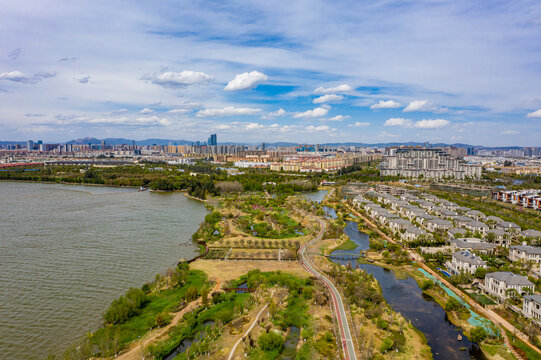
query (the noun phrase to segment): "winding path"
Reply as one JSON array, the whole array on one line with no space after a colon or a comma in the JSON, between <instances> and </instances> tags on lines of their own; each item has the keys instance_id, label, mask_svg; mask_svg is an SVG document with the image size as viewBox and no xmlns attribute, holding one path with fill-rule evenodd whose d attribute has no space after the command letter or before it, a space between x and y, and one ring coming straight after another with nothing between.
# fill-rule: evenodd
<instances>
[{"instance_id":1,"label":"winding path","mask_svg":"<svg viewBox=\"0 0 541 360\"><path fill-rule=\"evenodd\" d=\"M347 360L357 359L351 334L343 301L339 292L331 280L316 270L315 265L305 251L308 247L321 240L325 232L326 226L322 220L319 220L320 226L320 230L316 237L299 248L298 254L301 265L310 273L321 280L326 285L330 292L332 297L333 310L336 315L344 357Z\"/></svg>"},{"instance_id":2,"label":"winding path","mask_svg":"<svg viewBox=\"0 0 541 360\"><path fill-rule=\"evenodd\" d=\"M265 305L259 312L251 325L248 329L238 340L234 345L230 352L228 359L229 360L233 359L233 357L237 347L240 343L251 331L257 323L261 315L268 306L268 304L265 304Z\"/></svg>"}]
</instances>

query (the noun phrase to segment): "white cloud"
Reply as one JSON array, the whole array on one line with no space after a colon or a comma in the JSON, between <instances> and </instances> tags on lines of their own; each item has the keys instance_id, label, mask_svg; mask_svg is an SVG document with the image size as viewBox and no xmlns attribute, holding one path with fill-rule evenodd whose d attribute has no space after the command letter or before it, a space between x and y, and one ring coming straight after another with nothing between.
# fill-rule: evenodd
<instances>
[{"instance_id":1,"label":"white cloud","mask_svg":"<svg viewBox=\"0 0 541 360\"><path fill-rule=\"evenodd\" d=\"M190 111L191 110L185 109L170 109L172 110L168 110L167 113L176 114L183 114Z\"/></svg>"},{"instance_id":2,"label":"white cloud","mask_svg":"<svg viewBox=\"0 0 541 360\"><path fill-rule=\"evenodd\" d=\"M336 93L340 93L349 91L353 90L351 86L347 84L342 84L335 87L325 88L323 87L319 87L314 90L314 94L321 94Z\"/></svg>"},{"instance_id":3,"label":"white cloud","mask_svg":"<svg viewBox=\"0 0 541 360\"><path fill-rule=\"evenodd\" d=\"M83 77L75 78L78 82L82 84L86 84L89 83L90 79L90 76L81 76Z\"/></svg>"},{"instance_id":4,"label":"white cloud","mask_svg":"<svg viewBox=\"0 0 541 360\"><path fill-rule=\"evenodd\" d=\"M251 108L227 106L223 108L214 108L204 109L197 112L196 116L199 117L222 116L247 115L252 115L260 112L262 109L255 108Z\"/></svg>"},{"instance_id":5,"label":"white cloud","mask_svg":"<svg viewBox=\"0 0 541 360\"><path fill-rule=\"evenodd\" d=\"M255 87L259 84L266 82L268 80L268 76L260 72L256 71L248 72L236 75L234 79L230 81L224 89L230 91L234 91L247 89Z\"/></svg>"},{"instance_id":6,"label":"white cloud","mask_svg":"<svg viewBox=\"0 0 541 360\"><path fill-rule=\"evenodd\" d=\"M380 137L389 138L394 138L399 137L399 135L386 132L387 131L384 131L379 134Z\"/></svg>"},{"instance_id":7,"label":"white cloud","mask_svg":"<svg viewBox=\"0 0 541 360\"><path fill-rule=\"evenodd\" d=\"M502 135L517 135L521 132L514 130L506 130L499 133Z\"/></svg>"},{"instance_id":8,"label":"white cloud","mask_svg":"<svg viewBox=\"0 0 541 360\"><path fill-rule=\"evenodd\" d=\"M415 122L414 126L415 128L428 129L442 128L450 124L450 121L443 119L424 119L419 121Z\"/></svg>"},{"instance_id":9,"label":"white cloud","mask_svg":"<svg viewBox=\"0 0 541 360\"><path fill-rule=\"evenodd\" d=\"M325 107L321 106L323 107L319 107L312 110L308 110L304 112L298 113L293 116L295 118L315 117L322 117L326 115L328 113L329 107Z\"/></svg>"},{"instance_id":10,"label":"white cloud","mask_svg":"<svg viewBox=\"0 0 541 360\"><path fill-rule=\"evenodd\" d=\"M391 127L410 127L412 126L412 122L410 119L400 118L389 118L384 124L384 126Z\"/></svg>"},{"instance_id":11,"label":"white cloud","mask_svg":"<svg viewBox=\"0 0 541 360\"><path fill-rule=\"evenodd\" d=\"M407 107L402 111L406 112L419 111L423 111L428 110L428 106L429 102L428 100L417 100L409 103Z\"/></svg>"},{"instance_id":12,"label":"white cloud","mask_svg":"<svg viewBox=\"0 0 541 360\"><path fill-rule=\"evenodd\" d=\"M105 118L97 118L89 119L82 117L75 117L68 121L74 123L90 124L103 125L122 125L131 126L153 126L151 125L166 126L172 124L168 119L164 118L160 118L156 116L150 117L140 117L135 119L131 119L127 117ZM60 124L61 123L66 123L66 120L61 120Z\"/></svg>"},{"instance_id":13,"label":"white cloud","mask_svg":"<svg viewBox=\"0 0 541 360\"><path fill-rule=\"evenodd\" d=\"M148 114L153 112L153 110L148 108L145 108L141 110L138 112L141 114Z\"/></svg>"},{"instance_id":14,"label":"white cloud","mask_svg":"<svg viewBox=\"0 0 541 360\"><path fill-rule=\"evenodd\" d=\"M540 109L538 110L537 110L533 112L527 114L527 117L533 118L537 118L541 117L541 109Z\"/></svg>"},{"instance_id":15,"label":"white cloud","mask_svg":"<svg viewBox=\"0 0 541 360\"><path fill-rule=\"evenodd\" d=\"M370 106L370 109L376 110L377 109L388 109L397 108L401 106L401 104L393 100L383 101L385 100L380 100L379 102Z\"/></svg>"},{"instance_id":16,"label":"white cloud","mask_svg":"<svg viewBox=\"0 0 541 360\"><path fill-rule=\"evenodd\" d=\"M360 122L358 121L353 124L349 124L348 126L353 127L363 127L370 126L370 122Z\"/></svg>"},{"instance_id":17,"label":"white cloud","mask_svg":"<svg viewBox=\"0 0 541 360\"><path fill-rule=\"evenodd\" d=\"M339 122L349 118L351 117L348 115L344 116L342 115L338 115L328 119L330 121L335 121Z\"/></svg>"},{"instance_id":18,"label":"white cloud","mask_svg":"<svg viewBox=\"0 0 541 360\"><path fill-rule=\"evenodd\" d=\"M344 98L344 96L340 95L331 94L328 94L324 95L314 99L312 103L317 104L329 102L338 102L343 100Z\"/></svg>"},{"instance_id":19,"label":"white cloud","mask_svg":"<svg viewBox=\"0 0 541 360\"><path fill-rule=\"evenodd\" d=\"M14 82L33 84L37 83L44 79L54 77L56 74L56 72L43 72L37 73L32 76L29 76L18 70L13 71L0 73L0 80L6 80Z\"/></svg>"},{"instance_id":20,"label":"white cloud","mask_svg":"<svg viewBox=\"0 0 541 360\"><path fill-rule=\"evenodd\" d=\"M329 130L329 126L326 125L314 126L311 125L306 127L306 130L311 131L325 131Z\"/></svg>"},{"instance_id":21,"label":"white cloud","mask_svg":"<svg viewBox=\"0 0 541 360\"><path fill-rule=\"evenodd\" d=\"M248 123L245 125L245 129L248 130L263 129L265 126L261 124L257 123L256 123L250 122L252 123Z\"/></svg>"},{"instance_id":22,"label":"white cloud","mask_svg":"<svg viewBox=\"0 0 541 360\"><path fill-rule=\"evenodd\" d=\"M189 70L185 70L180 72L176 72L168 71L159 73L155 73L148 75L143 76L142 79L147 80L155 84L168 88L183 87L207 82L211 80L213 77L203 72L198 72Z\"/></svg>"},{"instance_id":23,"label":"white cloud","mask_svg":"<svg viewBox=\"0 0 541 360\"><path fill-rule=\"evenodd\" d=\"M279 109L273 112L271 112L267 115L262 116L261 119L271 119L282 116L286 114L286 111L282 108Z\"/></svg>"}]
</instances>

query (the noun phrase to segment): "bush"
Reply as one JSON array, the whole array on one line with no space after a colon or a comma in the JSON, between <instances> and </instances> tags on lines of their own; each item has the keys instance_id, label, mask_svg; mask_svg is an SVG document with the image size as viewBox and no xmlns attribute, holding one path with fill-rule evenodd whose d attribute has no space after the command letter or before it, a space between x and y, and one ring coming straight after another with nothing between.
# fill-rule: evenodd
<instances>
[{"instance_id":1,"label":"bush","mask_svg":"<svg viewBox=\"0 0 541 360\"><path fill-rule=\"evenodd\" d=\"M156 317L156 324L158 327L162 327L169 324L171 321L171 317L168 313L162 312L163 313L158 313Z\"/></svg>"},{"instance_id":2,"label":"bush","mask_svg":"<svg viewBox=\"0 0 541 360\"><path fill-rule=\"evenodd\" d=\"M479 326L477 326L470 331L470 338L469 336L470 341L480 344L483 340L487 338L488 335L485 329Z\"/></svg>"},{"instance_id":3,"label":"bush","mask_svg":"<svg viewBox=\"0 0 541 360\"><path fill-rule=\"evenodd\" d=\"M422 282L420 287L422 291L423 290L427 290L430 289L434 287L434 282L431 280L426 280Z\"/></svg>"},{"instance_id":4,"label":"bush","mask_svg":"<svg viewBox=\"0 0 541 360\"><path fill-rule=\"evenodd\" d=\"M389 326L388 322L380 318L377 321L377 327L383 330L387 330Z\"/></svg>"},{"instance_id":5,"label":"bush","mask_svg":"<svg viewBox=\"0 0 541 360\"><path fill-rule=\"evenodd\" d=\"M195 287L189 287L186 292L186 301L189 302L190 302L196 299L198 294L197 288Z\"/></svg>"},{"instance_id":6,"label":"bush","mask_svg":"<svg viewBox=\"0 0 541 360\"><path fill-rule=\"evenodd\" d=\"M262 350L270 352L276 350L281 350L284 344L284 338L280 335L273 332L268 332L270 333L265 333L261 335L258 339L258 345Z\"/></svg>"},{"instance_id":7,"label":"bush","mask_svg":"<svg viewBox=\"0 0 541 360\"><path fill-rule=\"evenodd\" d=\"M124 297L122 296L112 302L109 308L105 313L103 317L107 324L122 323L126 321L129 318L139 313L140 308L142 307L147 300L146 294L140 289L130 288Z\"/></svg>"},{"instance_id":8,"label":"bush","mask_svg":"<svg viewBox=\"0 0 541 360\"><path fill-rule=\"evenodd\" d=\"M380 352L383 353L387 352L387 351L392 349L393 345L393 340L389 337L388 337L384 339L380 347Z\"/></svg>"},{"instance_id":9,"label":"bush","mask_svg":"<svg viewBox=\"0 0 541 360\"><path fill-rule=\"evenodd\" d=\"M462 306L459 301L452 297L446 302L445 306L445 310L448 311L454 311L458 310L463 307Z\"/></svg>"}]
</instances>

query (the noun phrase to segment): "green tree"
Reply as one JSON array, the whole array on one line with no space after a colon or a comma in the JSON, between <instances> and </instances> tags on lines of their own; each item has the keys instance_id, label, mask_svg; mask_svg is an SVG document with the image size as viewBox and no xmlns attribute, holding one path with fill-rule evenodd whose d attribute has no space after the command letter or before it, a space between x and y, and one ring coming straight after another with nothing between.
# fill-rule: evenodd
<instances>
[{"instance_id":1,"label":"green tree","mask_svg":"<svg viewBox=\"0 0 541 360\"><path fill-rule=\"evenodd\" d=\"M284 344L284 338L280 335L273 332L268 332L270 333L265 333L261 335L258 339L258 344L261 349L265 351L270 352L276 350L280 351Z\"/></svg>"},{"instance_id":2,"label":"green tree","mask_svg":"<svg viewBox=\"0 0 541 360\"><path fill-rule=\"evenodd\" d=\"M483 327L477 326L470 331L470 337L469 337L471 341L476 343L479 344L485 339L486 339L488 335L486 331Z\"/></svg>"}]
</instances>

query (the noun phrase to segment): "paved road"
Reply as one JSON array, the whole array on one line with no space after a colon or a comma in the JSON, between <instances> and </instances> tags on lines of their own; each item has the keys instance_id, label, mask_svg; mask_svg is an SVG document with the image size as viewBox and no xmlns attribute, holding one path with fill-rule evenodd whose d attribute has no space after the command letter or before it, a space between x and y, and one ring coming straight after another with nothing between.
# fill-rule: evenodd
<instances>
[{"instance_id":1,"label":"paved road","mask_svg":"<svg viewBox=\"0 0 541 360\"><path fill-rule=\"evenodd\" d=\"M343 301L340 294L332 282L325 276L316 270L315 266L306 252L307 247L311 246L316 242L321 240L325 231L326 227L325 223L319 219L320 225L320 231L316 237L307 243L300 247L298 252L301 265L310 273L318 278L327 286L331 293L334 312L336 316L342 344L344 356L345 360L352 360L357 359L354 345L351 334Z\"/></svg>"}]
</instances>

